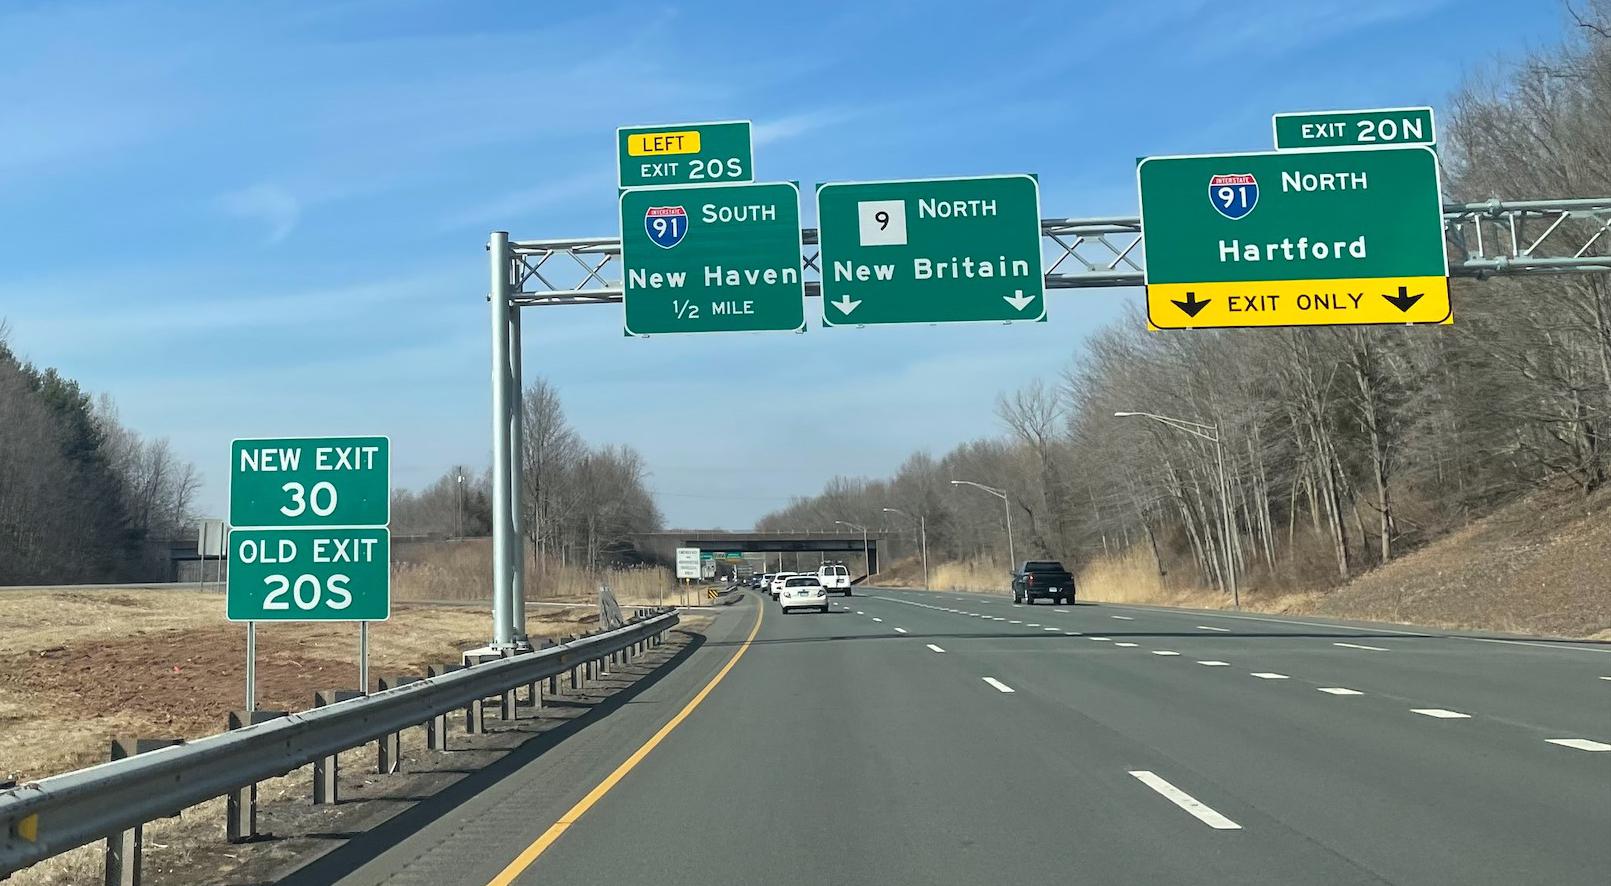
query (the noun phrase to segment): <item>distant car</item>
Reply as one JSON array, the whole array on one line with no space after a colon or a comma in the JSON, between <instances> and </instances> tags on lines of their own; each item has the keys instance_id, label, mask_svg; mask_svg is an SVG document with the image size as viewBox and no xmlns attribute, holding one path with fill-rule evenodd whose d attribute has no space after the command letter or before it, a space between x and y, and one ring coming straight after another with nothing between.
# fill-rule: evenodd
<instances>
[{"instance_id":1,"label":"distant car","mask_svg":"<svg viewBox=\"0 0 1611 886\"><path fill-rule=\"evenodd\" d=\"M764 584L767 577L763 574L752 574L749 578L747 584L752 589L760 589Z\"/></svg>"},{"instance_id":2,"label":"distant car","mask_svg":"<svg viewBox=\"0 0 1611 886\"><path fill-rule=\"evenodd\" d=\"M774 573L769 583L768 587L772 600L778 600L780 592L784 583L788 578L796 576L798 573L788 572Z\"/></svg>"},{"instance_id":3,"label":"distant car","mask_svg":"<svg viewBox=\"0 0 1611 886\"><path fill-rule=\"evenodd\" d=\"M786 614L795 609L816 608L825 613L829 612L828 593L815 575L793 575L786 578L782 586L779 601L782 612Z\"/></svg>"},{"instance_id":4,"label":"distant car","mask_svg":"<svg viewBox=\"0 0 1611 886\"><path fill-rule=\"evenodd\" d=\"M1066 605L1075 603L1075 587L1074 578L1059 561L1025 561L1013 574L1011 582L1012 603L1032 604L1036 598L1048 598Z\"/></svg>"},{"instance_id":5,"label":"distant car","mask_svg":"<svg viewBox=\"0 0 1611 886\"><path fill-rule=\"evenodd\" d=\"M828 593L841 593L847 596L852 595L852 584L848 568L841 564L824 564L818 569L817 576L820 582Z\"/></svg>"}]
</instances>

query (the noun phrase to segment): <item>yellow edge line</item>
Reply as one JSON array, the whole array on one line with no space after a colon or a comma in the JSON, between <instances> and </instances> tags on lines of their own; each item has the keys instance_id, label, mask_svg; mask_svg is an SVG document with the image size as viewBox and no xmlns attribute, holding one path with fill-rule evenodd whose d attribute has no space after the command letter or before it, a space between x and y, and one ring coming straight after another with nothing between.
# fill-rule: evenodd
<instances>
[{"instance_id":1,"label":"yellow edge line","mask_svg":"<svg viewBox=\"0 0 1611 886\"><path fill-rule=\"evenodd\" d=\"M757 635L763 619L764 607L758 607L756 621L748 637L724 666L690 701L683 709L672 718L626 760L571 808L525 849L497 875L490 880L488 886L508 886L533 863L566 831L633 769L671 732L700 705L715 687L720 683L748 649Z\"/></svg>"}]
</instances>

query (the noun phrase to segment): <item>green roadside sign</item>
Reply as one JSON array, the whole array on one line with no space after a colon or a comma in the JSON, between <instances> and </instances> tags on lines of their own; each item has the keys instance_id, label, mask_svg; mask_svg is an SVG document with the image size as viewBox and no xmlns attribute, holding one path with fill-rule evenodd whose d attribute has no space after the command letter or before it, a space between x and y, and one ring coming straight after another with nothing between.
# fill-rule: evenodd
<instances>
[{"instance_id":1,"label":"green roadside sign","mask_svg":"<svg viewBox=\"0 0 1611 886\"><path fill-rule=\"evenodd\" d=\"M621 188L691 184L754 182L751 121L716 122L622 127L617 129L618 183Z\"/></svg>"},{"instance_id":2,"label":"green roadside sign","mask_svg":"<svg viewBox=\"0 0 1611 886\"><path fill-rule=\"evenodd\" d=\"M791 183L752 183L745 184L628 189L620 195L621 251L625 332L632 335L734 331L803 330L805 325L798 187Z\"/></svg>"},{"instance_id":3,"label":"green roadside sign","mask_svg":"<svg viewBox=\"0 0 1611 886\"><path fill-rule=\"evenodd\" d=\"M383 436L237 439L231 443L229 559L226 612L231 621L374 621L389 618L390 588L390 541L389 528L390 474L389 439Z\"/></svg>"},{"instance_id":4,"label":"green roadside sign","mask_svg":"<svg viewBox=\"0 0 1611 886\"><path fill-rule=\"evenodd\" d=\"M1451 319L1437 157L1429 147L1403 147L1146 158L1137 166L1149 325L1159 329L1268 326L1450 323Z\"/></svg>"},{"instance_id":5,"label":"green roadside sign","mask_svg":"<svg viewBox=\"0 0 1611 886\"><path fill-rule=\"evenodd\" d=\"M906 323L1046 320L1038 182L1030 175L1000 175L983 177L823 184L817 190L824 326Z\"/></svg>"},{"instance_id":6,"label":"green roadside sign","mask_svg":"<svg viewBox=\"0 0 1611 886\"><path fill-rule=\"evenodd\" d=\"M229 493L231 525L239 527L352 526L383 526L389 523L390 480L389 439L383 436L359 437L238 439L232 442Z\"/></svg>"},{"instance_id":7,"label":"green roadside sign","mask_svg":"<svg viewBox=\"0 0 1611 886\"><path fill-rule=\"evenodd\" d=\"M228 574L227 615L230 621L377 621L389 618L390 565L388 528L358 529L234 529L230 536L230 564Z\"/></svg>"},{"instance_id":8,"label":"green roadside sign","mask_svg":"<svg viewBox=\"0 0 1611 886\"><path fill-rule=\"evenodd\" d=\"M1417 107L1340 111L1279 113L1272 116L1275 149L1282 150L1346 147L1367 147L1425 145L1436 145L1433 109L1425 106Z\"/></svg>"}]
</instances>

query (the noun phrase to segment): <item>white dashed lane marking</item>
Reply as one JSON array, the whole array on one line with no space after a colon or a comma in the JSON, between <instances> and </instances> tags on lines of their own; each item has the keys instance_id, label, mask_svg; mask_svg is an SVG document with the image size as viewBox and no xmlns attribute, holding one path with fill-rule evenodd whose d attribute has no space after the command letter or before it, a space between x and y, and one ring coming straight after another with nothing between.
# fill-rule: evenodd
<instances>
[{"instance_id":1,"label":"white dashed lane marking","mask_svg":"<svg viewBox=\"0 0 1611 886\"><path fill-rule=\"evenodd\" d=\"M1055 632L1061 629L1053 627L1045 627L1043 631L1051 632Z\"/></svg>"},{"instance_id":2,"label":"white dashed lane marking","mask_svg":"<svg viewBox=\"0 0 1611 886\"><path fill-rule=\"evenodd\" d=\"M1288 679L1287 675L1269 672L1254 672L1250 675L1262 679L1274 680Z\"/></svg>"},{"instance_id":3,"label":"white dashed lane marking","mask_svg":"<svg viewBox=\"0 0 1611 886\"><path fill-rule=\"evenodd\" d=\"M893 630L898 633L904 634L908 632L904 628L896 627Z\"/></svg>"},{"instance_id":4,"label":"white dashed lane marking","mask_svg":"<svg viewBox=\"0 0 1611 886\"><path fill-rule=\"evenodd\" d=\"M1150 771L1136 770L1128 773L1147 786L1199 820L1212 828L1224 830L1240 829L1240 825L1201 802Z\"/></svg>"},{"instance_id":5,"label":"white dashed lane marking","mask_svg":"<svg viewBox=\"0 0 1611 886\"><path fill-rule=\"evenodd\" d=\"M873 621L882 623L882 619L878 617L874 617Z\"/></svg>"},{"instance_id":6,"label":"white dashed lane marking","mask_svg":"<svg viewBox=\"0 0 1611 886\"><path fill-rule=\"evenodd\" d=\"M1131 648L1137 647L1139 644L1131 642L1118 642L1113 645L1118 647L1122 647Z\"/></svg>"},{"instance_id":7,"label":"white dashed lane marking","mask_svg":"<svg viewBox=\"0 0 1611 886\"><path fill-rule=\"evenodd\" d=\"M1611 744L1586 739L1574 738L1566 739L1546 739L1549 743L1580 750L1599 752L1611 751Z\"/></svg>"},{"instance_id":8,"label":"white dashed lane marking","mask_svg":"<svg viewBox=\"0 0 1611 886\"><path fill-rule=\"evenodd\" d=\"M1009 623L1012 624L1022 624L1022 620L1010 620Z\"/></svg>"},{"instance_id":9,"label":"white dashed lane marking","mask_svg":"<svg viewBox=\"0 0 1611 886\"><path fill-rule=\"evenodd\" d=\"M1469 719L1470 715L1445 709L1431 708L1423 709L1410 709L1415 713L1439 719Z\"/></svg>"},{"instance_id":10,"label":"white dashed lane marking","mask_svg":"<svg viewBox=\"0 0 1611 886\"><path fill-rule=\"evenodd\" d=\"M981 679L994 688L1003 693L1013 693L1015 690L998 680L992 677L986 676Z\"/></svg>"},{"instance_id":11,"label":"white dashed lane marking","mask_svg":"<svg viewBox=\"0 0 1611 886\"><path fill-rule=\"evenodd\" d=\"M1229 666L1228 662L1216 660L1201 660L1196 663L1205 666L1218 667Z\"/></svg>"},{"instance_id":12,"label":"white dashed lane marking","mask_svg":"<svg viewBox=\"0 0 1611 886\"><path fill-rule=\"evenodd\" d=\"M1198 625L1196 629L1215 632L1229 632L1229 629L1218 627L1202 625Z\"/></svg>"},{"instance_id":13,"label":"white dashed lane marking","mask_svg":"<svg viewBox=\"0 0 1611 886\"><path fill-rule=\"evenodd\" d=\"M939 646L935 644L927 644L927 648L936 653L943 653L946 651Z\"/></svg>"},{"instance_id":14,"label":"white dashed lane marking","mask_svg":"<svg viewBox=\"0 0 1611 886\"><path fill-rule=\"evenodd\" d=\"M1339 647L1372 651L1391 651L1385 648L1366 645L1349 643L1345 642L1334 642L1332 645Z\"/></svg>"},{"instance_id":15,"label":"white dashed lane marking","mask_svg":"<svg viewBox=\"0 0 1611 886\"><path fill-rule=\"evenodd\" d=\"M1121 620L1134 620L1132 617L1119 615L1112 615L1111 618Z\"/></svg>"},{"instance_id":16,"label":"white dashed lane marking","mask_svg":"<svg viewBox=\"0 0 1611 886\"><path fill-rule=\"evenodd\" d=\"M861 615L865 615L865 611L858 611L860 610L856 611L856 614Z\"/></svg>"},{"instance_id":17,"label":"white dashed lane marking","mask_svg":"<svg viewBox=\"0 0 1611 886\"><path fill-rule=\"evenodd\" d=\"M1037 623L1029 623L1024 626L1031 628L1037 627L1041 627L1041 625Z\"/></svg>"},{"instance_id":18,"label":"white dashed lane marking","mask_svg":"<svg viewBox=\"0 0 1611 886\"><path fill-rule=\"evenodd\" d=\"M1179 656L1178 652L1167 650L1154 650L1151 654L1162 656Z\"/></svg>"},{"instance_id":19,"label":"white dashed lane marking","mask_svg":"<svg viewBox=\"0 0 1611 886\"><path fill-rule=\"evenodd\" d=\"M1068 610L1058 608L1054 608L1053 611L1057 613L1062 613L1066 614Z\"/></svg>"},{"instance_id":20,"label":"white dashed lane marking","mask_svg":"<svg viewBox=\"0 0 1611 886\"><path fill-rule=\"evenodd\" d=\"M1106 642L1112 639L1108 637L1098 636L1090 636L1088 639L1095 641L1101 641Z\"/></svg>"},{"instance_id":21,"label":"white dashed lane marking","mask_svg":"<svg viewBox=\"0 0 1611 886\"><path fill-rule=\"evenodd\" d=\"M1317 691L1337 696L1359 696L1364 694L1359 691L1341 687L1318 687Z\"/></svg>"}]
</instances>

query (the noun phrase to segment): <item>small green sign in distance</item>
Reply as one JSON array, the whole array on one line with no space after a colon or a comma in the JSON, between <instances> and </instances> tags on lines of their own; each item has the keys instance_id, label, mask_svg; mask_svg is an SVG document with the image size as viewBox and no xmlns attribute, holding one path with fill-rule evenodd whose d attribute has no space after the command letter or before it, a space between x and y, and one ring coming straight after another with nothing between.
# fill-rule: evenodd
<instances>
[{"instance_id":1,"label":"small green sign in distance","mask_svg":"<svg viewBox=\"0 0 1611 886\"><path fill-rule=\"evenodd\" d=\"M1042 321L1046 318L1038 182L1029 174L980 177L822 184L817 192L824 326L905 323Z\"/></svg>"},{"instance_id":2,"label":"small green sign in distance","mask_svg":"<svg viewBox=\"0 0 1611 886\"><path fill-rule=\"evenodd\" d=\"M787 182L630 189L620 196L624 322L625 332L634 335L733 331L802 330L805 325L798 187Z\"/></svg>"},{"instance_id":3,"label":"small green sign in distance","mask_svg":"<svg viewBox=\"0 0 1611 886\"><path fill-rule=\"evenodd\" d=\"M716 122L622 127L617 130L618 164L618 183L621 188L691 184L754 182L751 121Z\"/></svg>"},{"instance_id":4,"label":"small green sign in distance","mask_svg":"<svg viewBox=\"0 0 1611 886\"><path fill-rule=\"evenodd\" d=\"M1451 323L1437 157L1428 147L1348 149L1145 158L1138 168L1149 324L1156 328Z\"/></svg>"},{"instance_id":5,"label":"small green sign in distance","mask_svg":"<svg viewBox=\"0 0 1611 886\"><path fill-rule=\"evenodd\" d=\"M275 528L271 529L234 529L230 535L227 605L227 618L232 621L377 621L389 618L390 544L389 530L384 528Z\"/></svg>"},{"instance_id":6,"label":"small green sign in distance","mask_svg":"<svg viewBox=\"0 0 1611 886\"><path fill-rule=\"evenodd\" d=\"M389 439L383 436L349 437L238 439L232 442L229 492L231 525L240 528L315 526L383 526L389 523L390 480Z\"/></svg>"},{"instance_id":7,"label":"small green sign in distance","mask_svg":"<svg viewBox=\"0 0 1611 886\"><path fill-rule=\"evenodd\" d=\"M1276 150L1291 150L1316 148L1436 145L1433 109L1429 107L1316 112L1277 113L1272 118Z\"/></svg>"}]
</instances>

